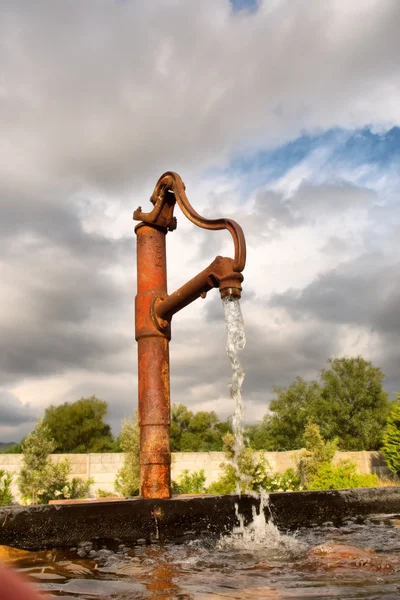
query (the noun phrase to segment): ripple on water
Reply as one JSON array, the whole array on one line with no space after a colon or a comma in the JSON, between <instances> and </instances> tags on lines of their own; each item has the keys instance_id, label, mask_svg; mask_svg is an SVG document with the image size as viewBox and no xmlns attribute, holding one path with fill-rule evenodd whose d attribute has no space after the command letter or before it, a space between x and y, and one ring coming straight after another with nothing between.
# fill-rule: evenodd
<instances>
[{"instance_id":1,"label":"ripple on water","mask_svg":"<svg viewBox=\"0 0 400 600\"><path fill-rule=\"evenodd\" d=\"M209 539L193 541L180 545L121 547L114 551L108 548L96 548L87 543L72 551L19 552L9 552L14 557L9 562L24 573L40 589L58 598L133 600L138 599L167 600L214 600L267 598L288 599L338 598L342 599L387 600L400 599L400 529L391 519L370 519L363 524L349 522L342 528L336 528L331 524L313 529L306 529L284 535L272 529L265 529L265 543L251 550L240 544L228 546Z\"/></svg>"}]
</instances>

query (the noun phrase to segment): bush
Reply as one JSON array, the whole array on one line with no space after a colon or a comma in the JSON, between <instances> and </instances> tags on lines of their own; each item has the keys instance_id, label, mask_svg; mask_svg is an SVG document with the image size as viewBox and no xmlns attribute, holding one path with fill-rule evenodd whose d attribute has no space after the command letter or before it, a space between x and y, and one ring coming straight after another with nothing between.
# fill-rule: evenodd
<instances>
[{"instance_id":1,"label":"bush","mask_svg":"<svg viewBox=\"0 0 400 600\"><path fill-rule=\"evenodd\" d=\"M139 494L140 480L140 465L139 461L140 439L138 420L137 411L133 419L124 419L121 432L119 439L121 447L125 454L123 467L117 473L114 484L116 491L123 496L136 496Z\"/></svg>"},{"instance_id":2,"label":"bush","mask_svg":"<svg viewBox=\"0 0 400 600\"><path fill-rule=\"evenodd\" d=\"M332 465L332 461L338 446L337 439L326 442L323 438L317 425L309 422L305 428L304 437L306 448L301 451L297 469L288 469L283 473L274 473L263 455L249 448L243 448L237 460L237 468L231 463L221 463L222 474L219 479L207 488L207 493L220 494L230 494L238 491L242 493L250 491L285 492L305 489L314 490L368 487L375 487L380 485L380 479L374 474L357 474L356 465L349 461L342 461L336 465ZM232 460L234 440L232 434L227 434L224 438L224 446L227 458Z\"/></svg>"},{"instance_id":3,"label":"bush","mask_svg":"<svg viewBox=\"0 0 400 600\"><path fill-rule=\"evenodd\" d=\"M320 466L317 472L309 482L308 489L313 490L342 489L348 488L375 487L379 485L379 478L374 474L360 474L356 473L356 465L349 461L341 461L336 467L331 464L325 463Z\"/></svg>"},{"instance_id":4,"label":"bush","mask_svg":"<svg viewBox=\"0 0 400 600\"><path fill-rule=\"evenodd\" d=\"M80 498L85 496L93 480L84 481L79 478L74 478L69 482L68 477L72 467L67 459L55 464L50 461L50 454L54 448L54 442L50 436L48 427L44 423L42 419L38 419L36 427L22 442L23 461L18 480L19 489L23 500L30 504L42 504L54 499Z\"/></svg>"},{"instance_id":5,"label":"bush","mask_svg":"<svg viewBox=\"0 0 400 600\"><path fill-rule=\"evenodd\" d=\"M13 497L11 491L11 486L13 478L13 474L4 470L0 469L0 506L7 506L13 504Z\"/></svg>"},{"instance_id":6,"label":"bush","mask_svg":"<svg viewBox=\"0 0 400 600\"><path fill-rule=\"evenodd\" d=\"M302 487L309 489L310 484L320 471L320 469L331 465L332 460L338 448L338 443L337 439L326 442L323 438L320 432L319 426L312 422L308 422L305 429L303 438L305 443L306 448L301 451L298 466L298 474Z\"/></svg>"},{"instance_id":7,"label":"bush","mask_svg":"<svg viewBox=\"0 0 400 600\"><path fill-rule=\"evenodd\" d=\"M289 468L283 473L275 473L271 471L267 474L267 476L263 482L263 489L268 492L280 492L297 491L302 489L299 476L293 468Z\"/></svg>"},{"instance_id":8,"label":"bush","mask_svg":"<svg viewBox=\"0 0 400 600\"><path fill-rule=\"evenodd\" d=\"M380 484L377 476L373 474L358 474L356 471L356 465L348 460L341 461L335 466L331 463L338 446L337 440L326 442L323 438L317 425L313 423L309 422L305 429L304 437L306 449L301 452L298 468L299 476L301 482L305 489L316 490L337 489L367 487L374 487Z\"/></svg>"},{"instance_id":9,"label":"bush","mask_svg":"<svg viewBox=\"0 0 400 600\"><path fill-rule=\"evenodd\" d=\"M198 472L193 472L191 475L186 468L178 477L178 482L172 481L172 492L175 494L201 494L206 493L205 483L206 481L206 476L204 470L202 469Z\"/></svg>"},{"instance_id":10,"label":"bush","mask_svg":"<svg viewBox=\"0 0 400 600\"><path fill-rule=\"evenodd\" d=\"M22 441L22 451L24 455L23 460L18 479L19 489L23 500L28 503L37 504L39 501L38 497L44 491L51 481L51 468L49 455L54 449L54 443L50 436L48 427L44 424L42 419L39 418L35 429Z\"/></svg>"},{"instance_id":11,"label":"bush","mask_svg":"<svg viewBox=\"0 0 400 600\"><path fill-rule=\"evenodd\" d=\"M119 495L112 492L106 490L98 489L96 492L96 497L99 498L118 497L119 497Z\"/></svg>"},{"instance_id":12,"label":"bush","mask_svg":"<svg viewBox=\"0 0 400 600\"><path fill-rule=\"evenodd\" d=\"M222 474L219 479L208 487L207 492L215 494L230 494L239 491L240 493L265 491L269 492L276 491L293 491L299 489L300 481L293 469L289 469L282 474L273 472L268 462L262 453L257 452L250 448L244 448L237 458L237 468L231 463L221 463ZM232 460L234 455L233 448L234 442L234 438L232 434L228 433L223 437L225 453L228 459Z\"/></svg>"},{"instance_id":13,"label":"bush","mask_svg":"<svg viewBox=\"0 0 400 600\"><path fill-rule=\"evenodd\" d=\"M396 404L392 408L388 418L386 428L384 432L382 451L388 466L392 472L399 476L400 476L400 404ZM400 400L400 394L398 394L398 400Z\"/></svg>"},{"instance_id":14,"label":"bush","mask_svg":"<svg viewBox=\"0 0 400 600\"><path fill-rule=\"evenodd\" d=\"M75 476L72 480L68 480L71 470L71 466L68 459L64 459L58 463L49 463L49 477L46 488L42 492L38 494L38 504L46 504L50 500L77 499L87 497L90 487L95 481L91 478L84 480Z\"/></svg>"}]
</instances>

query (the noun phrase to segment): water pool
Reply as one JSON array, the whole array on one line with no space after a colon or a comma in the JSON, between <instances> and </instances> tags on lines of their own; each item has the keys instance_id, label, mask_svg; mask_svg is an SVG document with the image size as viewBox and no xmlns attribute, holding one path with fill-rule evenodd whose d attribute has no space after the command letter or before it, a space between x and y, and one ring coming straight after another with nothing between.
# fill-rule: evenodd
<instances>
[{"instance_id":1,"label":"water pool","mask_svg":"<svg viewBox=\"0 0 400 600\"><path fill-rule=\"evenodd\" d=\"M198 539L180 544L121 546L96 548L90 543L82 543L78 548L35 552L3 549L3 555L36 586L45 593L58 598L133 600L137 599L170 600L213 600L266 598L283 599L289 598L308 599L322 598L359 599L400 599L400 516L373 516L360 523L349 521L339 528L328 523L320 527L300 529L287 535L279 532L272 524L266 526L264 539L253 542L249 539L231 538L220 540Z\"/></svg>"}]
</instances>

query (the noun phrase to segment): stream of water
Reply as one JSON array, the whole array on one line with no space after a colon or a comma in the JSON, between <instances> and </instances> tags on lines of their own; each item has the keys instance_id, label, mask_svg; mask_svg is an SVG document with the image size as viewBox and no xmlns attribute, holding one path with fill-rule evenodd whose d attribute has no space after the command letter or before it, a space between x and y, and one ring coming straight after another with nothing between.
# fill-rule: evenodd
<instances>
[{"instance_id":1,"label":"stream of water","mask_svg":"<svg viewBox=\"0 0 400 600\"><path fill-rule=\"evenodd\" d=\"M242 397L242 387L245 374L239 358L239 352L245 347L246 341L244 324L239 299L228 296L223 299L223 307L224 315L227 331L227 338L226 351L231 364L232 372L230 387L230 393L234 403L234 412L232 418L232 428L234 436L234 449L233 465L235 468L239 479L243 479L243 474L239 471L237 459L244 447L243 427L244 407Z\"/></svg>"}]
</instances>

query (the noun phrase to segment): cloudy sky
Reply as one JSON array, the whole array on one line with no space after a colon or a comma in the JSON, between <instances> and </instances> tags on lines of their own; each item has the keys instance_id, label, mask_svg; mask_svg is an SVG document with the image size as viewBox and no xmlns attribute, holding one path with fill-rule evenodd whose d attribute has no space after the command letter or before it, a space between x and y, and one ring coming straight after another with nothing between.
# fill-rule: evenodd
<instances>
[{"instance_id":1,"label":"cloudy sky","mask_svg":"<svg viewBox=\"0 0 400 600\"><path fill-rule=\"evenodd\" d=\"M312 379L330 356L361 354L384 370L388 392L400 391L400 288L399 283L400 205L400 2L396 0L154 0L145 3L132 0L40 1L0 0L0 302L0 441L19 440L48 406L94 394L110 403L109 419L116 433L122 418L132 413L137 401L137 366L133 311L136 284L133 209L151 207L149 198L160 174L171 169L182 175L191 204L206 217L230 216L242 224L249 245L242 304L248 342L242 356L247 375L244 388L247 421L255 421L265 414L274 385L288 385L297 375ZM187 404L192 410L216 410L222 419L234 411L227 386L230 370L225 353L225 325L217 290L174 317L171 350L172 402ZM233 255L229 233L198 230L177 211L178 229L167 236L170 292L208 265L216 254Z\"/></svg>"}]
</instances>

